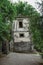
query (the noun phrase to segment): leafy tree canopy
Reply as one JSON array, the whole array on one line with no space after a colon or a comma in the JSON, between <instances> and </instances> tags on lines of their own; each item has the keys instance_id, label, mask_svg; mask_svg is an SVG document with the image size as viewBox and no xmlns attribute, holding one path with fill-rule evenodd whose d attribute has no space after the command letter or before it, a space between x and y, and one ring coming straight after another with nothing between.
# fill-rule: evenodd
<instances>
[{"instance_id":1,"label":"leafy tree canopy","mask_svg":"<svg viewBox=\"0 0 43 65\"><path fill-rule=\"evenodd\" d=\"M30 31L32 35L31 38L32 36L32 41L37 48L42 49L43 47L43 40L41 34L41 32L40 32L42 28L41 27L39 23L40 23L39 19L40 15L36 10L36 9L31 6L33 5L31 5L26 2L22 3L24 2L19 1L18 3L13 3L15 4L10 3L10 1L6 0L0 0L0 41L5 40L5 39L10 40L11 38L11 30L12 22L15 16L19 15L20 14L24 16L28 16L30 19L30 24L29 22L30 26Z\"/></svg>"},{"instance_id":2,"label":"leafy tree canopy","mask_svg":"<svg viewBox=\"0 0 43 65\"><path fill-rule=\"evenodd\" d=\"M11 23L14 18L15 14L16 16L15 10L16 12L16 8L13 6L14 5L7 0L0 0L0 41L3 40L8 39L9 41L10 37L10 33ZM9 23L10 23L10 24L9 25Z\"/></svg>"},{"instance_id":3,"label":"leafy tree canopy","mask_svg":"<svg viewBox=\"0 0 43 65\"><path fill-rule=\"evenodd\" d=\"M16 6L17 14L17 15L20 14L26 16L34 16L39 15L39 14L34 7L31 6L33 5L31 5L26 2L22 3L24 2L20 1L19 2L14 4Z\"/></svg>"}]
</instances>

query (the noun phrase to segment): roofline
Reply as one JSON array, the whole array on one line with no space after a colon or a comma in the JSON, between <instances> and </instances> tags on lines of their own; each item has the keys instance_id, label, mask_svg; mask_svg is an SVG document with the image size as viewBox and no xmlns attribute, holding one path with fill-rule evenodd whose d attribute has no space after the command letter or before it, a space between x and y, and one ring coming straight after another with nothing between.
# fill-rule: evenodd
<instances>
[{"instance_id":1,"label":"roofline","mask_svg":"<svg viewBox=\"0 0 43 65\"><path fill-rule=\"evenodd\" d=\"M17 16L14 18L29 18L31 17L25 16Z\"/></svg>"},{"instance_id":2,"label":"roofline","mask_svg":"<svg viewBox=\"0 0 43 65\"><path fill-rule=\"evenodd\" d=\"M15 18L30 18L35 16L15 16ZM43 18L43 16L38 16L39 18Z\"/></svg>"}]
</instances>

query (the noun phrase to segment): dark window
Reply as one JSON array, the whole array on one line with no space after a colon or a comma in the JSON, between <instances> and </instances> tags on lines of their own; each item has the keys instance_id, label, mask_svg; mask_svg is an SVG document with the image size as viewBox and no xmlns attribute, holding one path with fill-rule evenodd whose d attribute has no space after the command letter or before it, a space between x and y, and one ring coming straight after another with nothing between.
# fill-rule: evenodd
<instances>
[{"instance_id":1,"label":"dark window","mask_svg":"<svg viewBox=\"0 0 43 65\"><path fill-rule=\"evenodd\" d=\"M19 22L19 28L22 28L23 26L22 22Z\"/></svg>"},{"instance_id":2,"label":"dark window","mask_svg":"<svg viewBox=\"0 0 43 65\"><path fill-rule=\"evenodd\" d=\"M24 34L20 34L20 37L24 37Z\"/></svg>"}]
</instances>

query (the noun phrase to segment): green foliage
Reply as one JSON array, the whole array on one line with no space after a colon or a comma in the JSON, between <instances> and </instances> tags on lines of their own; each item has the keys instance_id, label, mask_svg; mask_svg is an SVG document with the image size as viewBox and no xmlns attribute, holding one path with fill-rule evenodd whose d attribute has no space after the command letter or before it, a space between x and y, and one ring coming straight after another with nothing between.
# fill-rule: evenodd
<instances>
[{"instance_id":1,"label":"green foliage","mask_svg":"<svg viewBox=\"0 0 43 65\"><path fill-rule=\"evenodd\" d=\"M15 15L16 17L16 12L15 14L16 8L13 6L14 5L7 0L0 0L0 41L7 39L9 41L11 38L11 32L10 34L11 30L12 25L11 27L12 21L14 18Z\"/></svg>"},{"instance_id":2,"label":"green foliage","mask_svg":"<svg viewBox=\"0 0 43 65\"><path fill-rule=\"evenodd\" d=\"M39 2L37 2L39 11L40 11L42 15L38 17L40 18L36 19L38 20L38 24L37 29L38 30L40 35L38 36L39 38L37 39L41 38L40 39L38 42L37 46L35 47L38 47L43 53L43 1Z\"/></svg>"},{"instance_id":3,"label":"green foliage","mask_svg":"<svg viewBox=\"0 0 43 65\"><path fill-rule=\"evenodd\" d=\"M43 48L43 38L42 34L43 36L42 28L43 30L43 25L40 25L40 19L39 21L40 17L39 19L40 15L35 9L35 8L32 7L32 5L30 5L26 2L24 2L24 3L20 1L17 3L11 4L13 3L11 3L7 0L0 0L0 41L5 40L6 39L11 40L11 30L12 26L11 28L12 24L12 19L13 21L14 17L20 14L24 16L28 16L30 19L30 24L29 22L30 27L30 31L32 36L31 35L32 39L33 44L34 42L35 47L42 50Z\"/></svg>"},{"instance_id":4,"label":"green foliage","mask_svg":"<svg viewBox=\"0 0 43 65\"><path fill-rule=\"evenodd\" d=\"M31 5L26 2L22 3L24 2L20 1L19 2L14 4L16 6L17 14L18 16L20 14L26 16L30 16L28 17L32 16L36 16L40 14L35 10L36 9L31 6L33 5Z\"/></svg>"},{"instance_id":5,"label":"green foliage","mask_svg":"<svg viewBox=\"0 0 43 65\"><path fill-rule=\"evenodd\" d=\"M34 21L32 18L31 20L33 20L33 24L32 21L30 23L30 27L32 35L32 40L35 46L35 48L39 50L40 51L42 51L43 49L43 33L41 32L43 32L41 23L43 22L40 20L40 16L36 17L35 16Z\"/></svg>"},{"instance_id":6,"label":"green foliage","mask_svg":"<svg viewBox=\"0 0 43 65\"><path fill-rule=\"evenodd\" d=\"M41 25L42 20L41 22L40 19L40 14L35 10L36 9L31 6L32 5L27 4L27 2L24 3L20 1L19 2L15 4L17 11L17 15L22 14L20 15L27 16L30 18L30 24L29 22L30 28L29 26L31 34L32 36L31 35L32 39L32 43L33 42L35 47L40 50L42 50L43 48L43 24Z\"/></svg>"}]
</instances>

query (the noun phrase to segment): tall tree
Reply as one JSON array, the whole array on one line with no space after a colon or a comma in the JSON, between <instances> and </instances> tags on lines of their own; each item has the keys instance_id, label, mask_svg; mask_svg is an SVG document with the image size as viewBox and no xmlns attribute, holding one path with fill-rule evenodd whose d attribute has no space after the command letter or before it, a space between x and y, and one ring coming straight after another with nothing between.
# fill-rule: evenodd
<instances>
[{"instance_id":1,"label":"tall tree","mask_svg":"<svg viewBox=\"0 0 43 65\"><path fill-rule=\"evenodd\" d=\"M11 1L5 0L0 0L0 41L7 39L9 41L11 37L10 38L11 34L10 31L11 33L11 24L14 18L15 14L16 15L15 11L16 11L15 5L14 7L12 3L9 2Z\"/></svg>"},{"instance_id":2,"label":"tall tree","mask_svg":"<svg viewBox=\"0 0 43 65\"><path fill-rule=\"evenodd\" d=\"M43 0L41 0L41 3L39 2L36 3L39 5L38 9L40 10L41 14L39 18L38 30L40 31L40 42L39 46L42 52L43 50Z\"/></svg>"}]
</instances>

